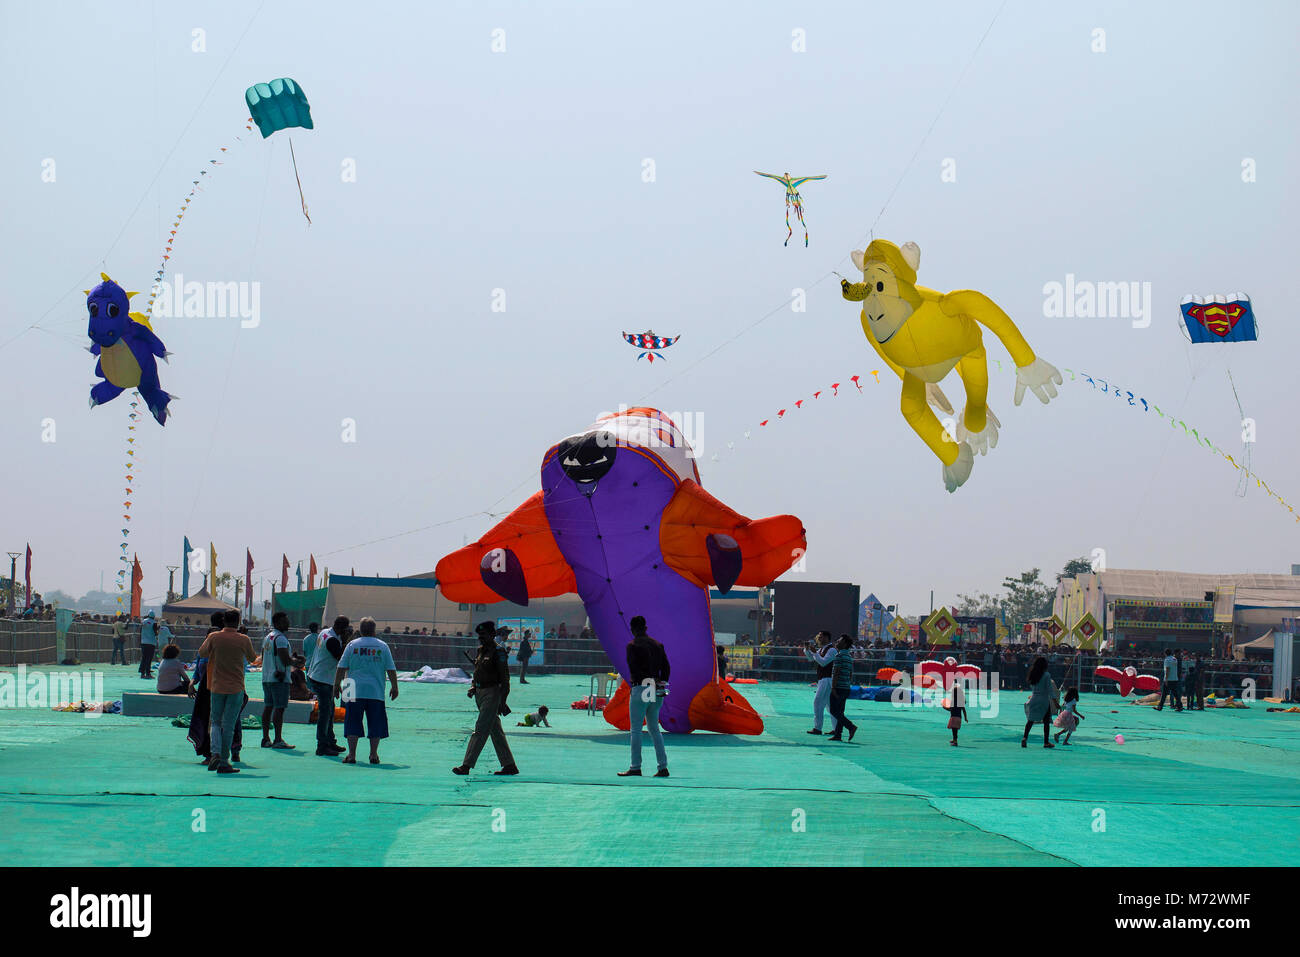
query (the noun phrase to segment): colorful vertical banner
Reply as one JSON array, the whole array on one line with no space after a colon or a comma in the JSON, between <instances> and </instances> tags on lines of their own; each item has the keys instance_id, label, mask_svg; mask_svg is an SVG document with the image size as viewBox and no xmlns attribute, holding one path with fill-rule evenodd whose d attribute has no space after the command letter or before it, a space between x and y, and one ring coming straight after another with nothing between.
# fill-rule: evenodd
<instances>
[{"instance_id":1,"label":"colorful vertical banner","mask_svg":"<svg viewBox=\"0 0 1300 957\"><path fill-rule=\"evenodd\" d=\"M210 553L209 570L210 595L215 599L217 596L218 584L217 561L217 555L214 544L210 541L209 549Z\"/></svg>"},{"instance_id":2,"label":"colorful vertical banner","mask_svg":"<svg viewBox=\"0 0 1300 957\"><path fill-rule=\"evenodd\" d=\"M246 568L245 591L245 607L246 611L251 611L252 605L252 575L254 567L253 559L251 555L251 551L246 548Z\"/></svg>"},{"instance_id":3,"label":"colorful vertical banner","mask_svg":"<svg viewBox=\"0 0 1300 957\"><path fill-rule=\"evenodd\" d=\"M181 598L184 599L188 598L189 586L190 560L190 555L193 550L187 536L183 540L182 588Z\"/></svg>"},{"instance_id":4,"label":"colorful vertical banner","mask_svg":"<svg viewBox=\"0 0 1300 957\"><path fill-rule=\"evenodd\" d=\"M314 580L317 573L317 567L314 559L314 555L309 555L310 561L308 576L308 590L314 589Z\"/></svg>"},{"instance_id":5,"label":"colorful vertical banner","mask_svg":"<svg viewBox=\"0 0 1300 957\"><path fill-rule=\"evenodd\" d=\"M31 581L32 559L32 552L29 542L26 548L25 578L26 600L25 608L30 608L32 604L32 588Z\"/></svg>"},{"instance_id":6,"label":"colorful vertical banner","mask_svg":"<svg viewBox=\"0 0 1300 957\"><path fill-rule=\"evenodd\" d=\"M281 594L287 592L288 588L288 583L290 564L286 554L282 554L282 565Z\"/></svg>"}]
</instances>

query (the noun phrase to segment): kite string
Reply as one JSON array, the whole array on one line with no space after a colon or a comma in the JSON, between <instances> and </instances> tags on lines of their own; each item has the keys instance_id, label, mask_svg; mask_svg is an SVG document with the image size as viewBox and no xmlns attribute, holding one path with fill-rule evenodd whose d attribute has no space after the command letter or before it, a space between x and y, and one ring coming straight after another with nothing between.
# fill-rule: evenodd
<instances>
[{"instance_id":1,"label":"kite string","mask_svg":"<svg viewBox=\"0 0 1300 957\"><path fill-rule=\"evenodd\" d=\"M868 231L867 238L874 238L875 229L890 203L915 162L928 139L971 66L1006 5L1007 0L1003 0L949 91L896 183L890 192Z\"/></svg>"}]
</instances>

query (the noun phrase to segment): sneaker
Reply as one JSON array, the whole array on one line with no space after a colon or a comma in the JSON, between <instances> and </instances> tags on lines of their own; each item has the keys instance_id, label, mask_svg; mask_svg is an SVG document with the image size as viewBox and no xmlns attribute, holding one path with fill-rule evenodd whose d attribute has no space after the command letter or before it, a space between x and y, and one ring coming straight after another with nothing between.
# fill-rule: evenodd
<instances>
[{"instance_id":1,"label":"sneaker","mask_svg":"<svg viewBox=\"0 0 1300 957\"><path fill-rule=\"evenodd\" d=\"M233 751L231 757L231 763L235 763L240 762L240 751Z\"/></svg>"},{"instance_id":2,"label":"sneaker","mask_svg":"<svg viewBox=\"0 0 1300 957\"><path fill-rule=\"evenodd\" d=\"M642 772L640 768L632 768L624 772L619 772L618 776L622 777L633 776L642 776Z\"/></svg>"},{"instance_id":3,"label":"sneaker","mask_svg":"<svg viewBox=\"0 0 1300 957\"><path fill-rule=\"evenodd\" d=\"M519 774L518 768L513 764L506 766L493 773L496 775L515 775Z\"/></svg>"},{"instance_id":4,"label":"sneaker","mask_svg":"<svg viewBox=\"0 0 1300 957\"><path fill-rule=\"evenodd\" d=\"M263 748L268 748L272 747L272 741L268 738L263 738L260 745Z\"/></svg>"},{"instance_id":5,"label":"sneaker","mask_svg":"<svg viewBox=\"0 0 1300 957\"><path fill-rule=\"evenodd\" d=\"M1054 748L1055 746L1053 743L1049 742L1044 742L1044 748Z\"/></svg>"},{"instance_id":6,"label":"sneaker","mask_svg":"<svg viewBox=\"0 0 1300 957\"><path fill-rule=\"evenodd\" d=\"M1027 748L1027 738L1022 738L1021 745L1022 748Z\"/></svg>"},{"instance_id":7,"label":"sneaker","mask_svg":"<svg viewBox=\"0 0 1300 957\"><path fill-rule=\"evenodd\" d=\"M221 765L219 759L214 758L209 760L207 764L207 769L211 771L217 770Z\"/></svg>"},{"instance_id":8,"label":"sneaker","mask_svg":"<svg viewBox=\"0 0 1300 957\"><path fill-rule=\"evenodd\" d=\"M332 749L318 747L314 753L318 756L328 756L333 757L338 755L339 751Z\"/></svg>"},{"instance_id":9,"label":"sneaker","mask_svg":"<svg viewBox=\"0 0 1300 957\"><path fill-rule=\"evenodd\" d=\"M955 740L950 740L950 745L955 747L958 746L958 742Z\"/></svg>"},{"instance_id":10,"label":"sneaker","mask_svg":"<svg viewBox=\"0 0 1300 957\"><path fill-rule=\"evenodd\" d=\"M843 741L842 737L838 735L828 735L828 740L832 741L841 742Z\"/></svg>"},{"instance_id":11,"label":"sneaker","mask_svg":"<svg viewBox=\"0 0 1300 957\"><path fill-rule=\"evenodd\" d=\"M240 773L239 769L235 768L228 764L223 764L217 768L217 773L222 774Z\"/></svg>"},{"instance_id":12,"label":"sneaker","mask_svg":"<svg viewBox=\"0 0 1300 957\"><path fill-rule=\"evenodd\" d=\"M807 733L813 735L821 735L824 733L818 729L812 729L806 732Z\"/></svg>"},{"instance_id":13,"label":"sneaker","mask_svg":"<svg viewBox=\"0 0 1300 957\"><path fill-rule=\"evenodd\" d=\"M858 728L856 725L849 730L849 734L848 741L851 742L855 735Z\"/></svg>"},{"instance_id":14,"label":"sneaker","mask_svg":"<svg viewBox=\"0 0 1300 957\"><path fill-rule=\"evenodd\" d=\"M295 749L295 746L288 743L281 739L274 742L271 746L274 749Z\"/></svg>"},{"instance_id":15,"label":"sneaker","mask_svg":"<svg viewBox=\"0 0 1300 957\"><path fill-rule=\"evenodd\" d=\"M470 772L470 768L462 765L452 769L452 773L459 775L468 775Z\"/></svg>"},{"instance_id":16,"label":"sneaker","mask_svg":"<svg viewBox=\"0 0 1300 957\"><path fill-rule=\"evenodd\" d=\"M657 778L666 778L670 776L667 768L660 768L654 776Z\"/></svg>"}]
</instances>

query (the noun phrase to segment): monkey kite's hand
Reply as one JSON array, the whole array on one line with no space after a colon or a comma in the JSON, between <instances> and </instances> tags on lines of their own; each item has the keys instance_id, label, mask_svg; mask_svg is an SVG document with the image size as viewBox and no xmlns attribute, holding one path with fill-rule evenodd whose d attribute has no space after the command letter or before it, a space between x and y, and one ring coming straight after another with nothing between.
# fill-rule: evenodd
<instances>
[{"instance_id":1,"label":"monkey kite's hand","mask_svg":"<svg viewBox=\"0 0 1300 957\"><path fill-rule=\"evenodd\" d=\"M952 465L944 465L943 470L943 476L946 489L950 493L954 492L959 487L969 478L973 467L974 454L970 446L964 443L958 445L959 453L957 458Z\"/></svg>"},{"instance_id":2,"label":"monkey kite's hand","mask_svg":"<svg viewBox=\"0 0 1300 957\"><path fill-rule=\"evenodd\" d=\"M985 456L989 449L996 447L998 436L998 430L1001 424L992 410L986 407L986 425L983 430L977 433L969 431L965 425L965 410L958 421L956 441L970 446L972 451Z\"/></svg>"},{"instance_id":3,"label":"monkey kite's hand","mask_svg":"<svg viewBox=\"0 0 1300 957\"><path fill-rule=\"evenodd\" d=\"M939 411L946 415L950 416L954 414L953 407L937 383L926 383L926 399L929 404Z\"/></svg>"},{"instance_id":4,"label":"monkey kite's hand","mask_svg":"<svg viewBox=\"0 0 1300 957\"><path fill-rule=\"evenodd\" d=\"M1035 358L1031 363L1017 368L1017 377L1013 403L1019 407L1027 387L1035 394L1044 405L1058 394L1055 386L1063 384L1063 379L1059 371L1051 364L1040 358Z\"/></svg>"}]
</instances>

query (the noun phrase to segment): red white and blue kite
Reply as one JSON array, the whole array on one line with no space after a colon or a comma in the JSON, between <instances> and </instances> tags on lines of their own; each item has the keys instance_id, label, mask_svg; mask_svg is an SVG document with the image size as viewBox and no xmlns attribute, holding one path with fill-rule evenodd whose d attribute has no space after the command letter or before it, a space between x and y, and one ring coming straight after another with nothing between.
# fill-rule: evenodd
<instances>
[{"instance_id":1,"label":"red white and blue kite","mask_svg":"<svg viewBox=\"0 0 1300 957\"><path fill-rule=\"evenodd\" d=\"M643 333L622 333L623 337L628 344L643 350L636 358L647 358L652 364L656 358L666 360L665 356L657 354L659 350L668 348L680 339L680 335L675 337L659 337L652 331L647 331Z\"/></svg>"}]
</instances>

